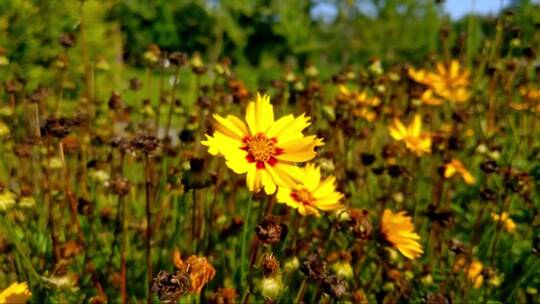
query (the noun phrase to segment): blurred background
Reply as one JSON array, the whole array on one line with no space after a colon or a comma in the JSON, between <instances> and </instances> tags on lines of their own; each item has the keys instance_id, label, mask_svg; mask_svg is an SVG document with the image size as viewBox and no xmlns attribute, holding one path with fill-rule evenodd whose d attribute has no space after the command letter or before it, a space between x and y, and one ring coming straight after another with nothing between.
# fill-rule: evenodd
<instances>
[{"instance_id":1,"label":"blurred background","mask_svg":"<svg viewBox=\"0 0 540 304\"><path fill-rule=\"evenodd\" d=\"M81 40L69 54L72 63L85 56L98 67L117 69L116 74L122 73L121 68L126 66L138 68L144 66L144 54L153 43L166 52L180 51L192 55L198 52L205 63L214 63L225 57L229 58L251 88L266 77L273 77L286 66L292 69L303 68L308 63L314 63L322 73L331 73L340 66L365 63L378 58L384 64L400 62L419 63L432 54L441 53L441 32L448 36L446 42L454 57L464 56L467 63L471 64L486 37L494 37L497 16L511 11L516 27L511 33L516 37L505 37L508 43L514 43L513 50L517 55L529 46L540 44L540 5L538 0L347 0L300 0L296 1L266 0L243 1L233 0L111 0L63 1L14 0L0 2L0 63L7 67L0 71L0 76L17 74L24 78L45 80L51 77L47 72L57 59L62 48L57 39L64 33L74 33ZM84 26L84 35L79 35Z\"/></svg>"}]
</instances>

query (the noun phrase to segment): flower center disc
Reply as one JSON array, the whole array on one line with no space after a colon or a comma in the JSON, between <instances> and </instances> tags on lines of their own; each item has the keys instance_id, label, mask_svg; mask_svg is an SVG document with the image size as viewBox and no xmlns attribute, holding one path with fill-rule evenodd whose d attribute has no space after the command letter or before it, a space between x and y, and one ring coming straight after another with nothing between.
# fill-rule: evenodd
<instances>
[{"instance_id":1,"label":"flower center disc","mask_svg":"<svg viewBox=\"0 0 540 304\"><path fill-rule=\"evenodd\" d=\"M302 188L302 189L295 190L291 192L291 197L296 201L305 205L312 205L315 200L315 199L311 193L311 192L306 189Z\"/></svg>"},{"instance_id":2,"label":"flower center disc","mask_svg":"<svg viewBox=\"0 0 540 304\"><path fill-rule=\"evenodd\" d=\"M243 139L245 146L241 147L249 154L246 157L249 163L257 162L257 168L264 169L264 163L268 163L273 166L277 161L275 156L279 155L283 152L282 149L276 146L276 138L267 138L265 134L260 133L253 136L248 136Z\"/></svg>"}]
</instances>

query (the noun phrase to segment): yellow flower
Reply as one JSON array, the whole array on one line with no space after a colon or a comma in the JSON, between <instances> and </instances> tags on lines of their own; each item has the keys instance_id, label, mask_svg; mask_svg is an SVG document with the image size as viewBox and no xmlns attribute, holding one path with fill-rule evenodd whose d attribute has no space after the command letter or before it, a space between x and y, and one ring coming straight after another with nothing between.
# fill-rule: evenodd
<instances>
[{"instance_id":1,"label":"yellow flower","mask_svg":"<svg viewBox=\"0 0 540 304\"><path fill-rule=\"evenodd\" d=\"M423 252L421 245L419 244L420 236L414 232L414 226L411 217L407 216L405 211L394 213L390 209L385 209L381 221L381 232L385 239L390 243L406 257L410 259L415 259L421 256Z\"/></svg>"},{"instance_id":2,"label":"yellow flower","mask_svg":"<svg viewBox=\"0 0 540 304\"><path fill-rule=\"evenodd\" d=\"M16 194L9 190L9 189L5 188L0 185L0 212L4 212L10 210L15 204L17 199Z\"/></svg>"},{"instance_id":3,"label":"yellow flower","mask_svg":"<svg viewBox=\"0 0 540 304\"><path fill-rule=\"evenodd\" d=\"M482 285L484 280L484 276L482 275L483 265L483 264L476 260L473 260L470 265L468 269L467 275L469 279L473 282L475 288L479 289Z\"/></svg>"},{"instance_id":4,"label":"yellow flower","mask_svg":"<svg viewBox=\"0 0 540 304\"><path fill-rule=\"evenodd\" d=\"M497 222L501 221L503 226L507 232L511 233L515 231L516 227L516 223L512 220L507 212L502 212L502 214L500 215L495 213L491 213L491 216L494 221Z\"/></svg>"},{"instance_id":5,"label":"yellow flower","mask_svg":"<svg viewBox=\"0 0 540 304\"><path fill-rule=\"evenodd\" d=\"M337 100L343 102L354 101L354 108L352 114L357 117L362 118L370 122L374 121L376 117L376 113L370 108L380 105L381 101L378 97L370 97L366 91L358 92L359 91L351 92L345 85L341 85L338 87L339 93Z\"/></svg>"},{"instance_id":6,"label":"yellow flower","mask_svg":"<svg viewBox=\"0 0 540 304\"><path fill-rule=\"evenodd\" d=\"M20 283L15 282L10 285L7 289L3 290L0 294L0 304L7 304L26 303L30 298L32 293L29 291L28 286L26 282Z\"/></svg>"},{"instance_id":7,"label":"yellow flower","mask_svg":"<svg viewBox=\"0 0 540 304\"><path fill-rule=\"evenodd\" d=\"M443 104L443 100L442 100L434 95L433 91L430 89L428 89L423 92L421 97L420 98L423 104L428 105L433 105L435 106Z\"/></svg>"},{"instance_id":8,"label":"yellow flower","mask_svg":"<svg viewBox=\"0 0 540 304\"><path fill-rule=\"evenodd\" d=\"M296 118L291 114L274 121L274 112L268 96L262 96L258 94L256 100L249 103L246 110L245 119L247 124L234 115L229 115L225 117L215 114L215 132L211 135L206 135L206 140L201 143L208 147L209 154L216 155L221 155L225 158L227 166L238 174L247 173L246 179L247 187L254 192L259 192L263 186L266 194L273 194L279 186L293 188L303 177L302 170L294 164L311 160L316 156L315 147L324 144L315 136L304 136L302 131L310 125L309 118L303 114Z\"/></svg>"},{"instance_id":9,"label":"yellow flower","mask_svg":"<svg viewBox=\"0 0 540 304\"><path fill-rule=\"evenodd\" d=\"M463 165L460 160L455 159L451 159L453 160L449 163L445 165L444 177L449 178L455 174L456 172L460 174L465 182L470 185L474 184L475 183L475 179L471 174Z\"/></svg>"},{"instance_id":10,"label":"yellow flower","mask_svg":"<svg viewBox=\"0 0 540 304\"><path fill-rule=\"evenodd\" d=\"M410 78L419 83L429 86L431 82L431 78L432 74L427 71L422 69L418 70L409 67L407 71Z\"/></svg>"},{"instance_id":11,"label":"yellow flower","mask_svg":"<svg viewBox=\"0 0 540 304\"><path fill-rule=\"evenodd\" d=\"M5 137L5 136L10 134L10 130L9 128L4 122L0 121L0 138Z\"/></svg>"},{"instance_id":12,"label":"yellow flower","mask_svg":"<svg viewBox=\"0 0 540 304\"><path fill-rule=\"evenodd\" d=\"M452 102L460 103L465 102L469 99L470 95L468 88L467 88L470 82L470 72L466 69L462 69L458 61L453 59L448 67L442 63L436 64L437 72L430 75L430 86L432 87L436 94Z\"/></svg>"},{"instance_id":13,"label":"yellow flower","mask_svg":"<svg viewBox=\"0 0 540 304\"><path fill-rule=\"evenodd\" d=\"M421 133L422 125L421 117L418 113L414 118L412 123L406 128L401 121L397 118L394 119L393 123L389 126L389 130L391 137L398 141L404 141L408 149L416 153L417 156L421 156L422 154L431 152L431 147L432 143L431 136L427 132Z\"/></svg>"},{"instance_id":14,"label":"yellow flower","mask_svg":"<svg viewBox=\"0 0 540 304\"><path fill-rule=\"evenodd\" d=\"M409 76L416 82L426 85L436 95L446 99L451 102L460 103L466 102L470 97L470 93L468 88L470 81L470 72L466 69L461 67L457 60L452 60L448 66L440 62L436 64L436 72L431 72L423 70L408 69ZM429 100L433 102L434 100Z\"/></svg>"},{"instance_id":15,"label":"yellow flower","mask_svg":"<svg viewBox=\"0 0 540 304\"><path fill-rule=\"evenodd\" d=\"M321 181L321 175L320 168L312 164L307 164L303 169L303 177L301 181L293 187L286 187L280 186L277 195L277 201L286 204L291 207L297 209L302 216L309 215L321 216L319 211L330 211L338 209L343 206L340 201L343 197L343 194L335 190L335 177L331 176Z\"/></svg>"}]
</instances>

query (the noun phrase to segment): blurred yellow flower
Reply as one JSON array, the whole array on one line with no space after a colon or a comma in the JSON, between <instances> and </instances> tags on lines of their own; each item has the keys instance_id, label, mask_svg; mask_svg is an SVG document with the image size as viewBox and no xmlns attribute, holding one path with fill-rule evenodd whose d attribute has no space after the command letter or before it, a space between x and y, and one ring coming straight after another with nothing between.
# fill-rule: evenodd
<instances>
[{"instance_id":1,"label":"blurred yellow flower","mask_svg":"<svg viewBox=\"0 0 540 304\"><path fill-rule=\"evenodd\" d=\"M5 136L10 134L10 130L9 128L4 122L0 121L0 138L4 137Z\"/></svg>"},{"instance_id":2,"label":"blurred yellow flower","mask_svg":"<svg viewBox=\"0 0 540 304\"><path fill-rule=\"evenodd\" d=\"M468 88L470 81L470 73L466 68L462 68L457 60L452 60L449 66L439 62L436 66L437 72L430 75L429 80L431 88L432 87L436 94L452 102L460 103L465 102L469 99L470 95Z\"/></svg>"},{"instance_id":3,"label":"blurred yellow flower","mask_svg":"<svg viewBox=\"0 0 540 304\"><path fill-rule=\"evenodd\" d=\"M26 282L20 283L15 282L10 285L7 289L3 290L0 294L0 304L10 304L27 303L32 294L29 290Z\"/></svg>"},{"instance_id":4,"label":"blurred yellow flower","mask_svg":"<svg viewBox=\"0 0 540 304\"><path fill-rule=\"evenodd\" d=\"M406 215L405 211L395 213L388 209L385 209L382 217L380 230L385 239L390 243L406 257L410 259L415 259L419 257L424 253L418 240L420 240L420 236L414 232L414 226L411 217Z\"/></svg>"},{"instance_id":5,"label":"blurred yellow flower","mask_svg":"<svg viewBox=\"0 0 540 304\"><path fill-rule=\"evenodd\" d=\"M277 195L277 201L286 204L291 207L297 209L302 216L309 215L321 216L319 211L330 211L338 209L342 207L340 200L343 198L343 194L335 190L335 177L331 176L321 181L321 175L320 168L312 164L307 164L303 169L303 178L298 184L293 187L288 187L280 186Z\"/></svg>"},{"instance_id":6,"label":"blurred yellow flower","mask_svg":"<svg viewBox=\"0 0 540 304\"><path fill-rule=\"evenodd\" d=\"M377 97L370 97L366 91L357 92L357 91L351 92L345 85L341 85L338 87L339 93L336 100L343 102L354 102L354 108L352 114L357 117L362 118L370 122L375 120L376 116L376 112L370 108L375 107L381 104L381 100Z\"/></svg>"},{"instance_id":7,"label":"blurred yellow flower","mask_svg":"<svg viewBox=\"0 0 540 304\"><path fill-rule=\"evenodd\" d=\"M431 149L432 141L430 134L426 132L421 132L422 126L421 116L417 113L414 118L412 123L406 128L401 121L397 118L394 119L392 123L389 127L389 130L391 137L398 141L404 141L408 149L414 152L417 156L421 156L425 153L431 153Z\"/></svg>"},{"instance_id":8,"label":"blurred yellow flower","mask_svg":"<svg viewBox=\"0 0 540 304\"><path fill-rule=\"evenodd\" d=\"M473 282L475 288L479 289L482 285L484 280L484 276L482 275L483 265L483 264L476 260L473 260L470 265L468 269L467 275L469 279Z\"/></svg>"},{"instance_id":9,"label":"blurred yellow flower","mask_svg":"<svg viewBox=\"0 0 540 304\"><path fill-rule=\"evenodd\" d=\"M226 160L226 165L238 174L247 173L246 182L250 191L259 192L263 186L266 194L273 194L279 186L293 188L303 177L302 170L294 163L306 162L316 157L315 147L324 144L315 136L304 136L302 131L310 125L309 118L303 114L296 118L291 114L274 121L273 107L267 95L262 96L258 94L256 100L249 103L246 110L245 119L247 124L234 115L229 115L225 117L215 114L215 132L211 135L206 134L206 140L201 143L208 147L209 153L213 155L222 155Z\"/></svg>"},{"instance_id":10,"label":"blurred yellow flower","mask_svg":"<svg viewBox=\"0 0 540 304\"><path fill-rule=\"evenodd\" d=\"M504 228L507 232L512 233L516 230L516 225L514 221L512 220L507 212L502 212L502 214L491 213L491 216L494 221L497 222L501 221Z\"/></svg>"},{"instance_id":11,"label":"blurred yellow flower","mask_svg":"<svg viewBox=\"0 0 540 304\"><path fill-rule=\"evenodd\" d=\"M4 187L3 188L0 184L0 211L4 212L9 210L15 205L16 201L17 198L15 193Z\"/></svg>"},{"instance_id":12,"label":"blurred yellow flower","mask_svg":"<svg viewBox=\"0 0 540 304\"><path fill-rule=\"evenodd\" d=\"M444 177L448 178L452 177L455 173L459 173L467 184L471 185L475 183L475 179L471 174L464 166L461 161L460 161L456 159L452 159L451 162L446 164L445 166Z\"/></svg>"},{"instance_id":13,"label":"blurred yellow flower","mask_svg":"<svg viewBox=\"0 0 540 304\"><path fill-rule=\"evenodd\" d=\"M434 95L433 90L429 89L428 89L423 92L421 97L420 98L423 104L428 105L433 105L435 106L443 104L443 100L435 96Z\"/></svg>"},{"instance_id":14,"label":"blurred yellow flower","mask_svg":"<svg viewBox=\"0 0 540 304\"><path fill-rule=\"evenodd\" d=\"M451 102L460 103L468 101L470 97L469 87L470 81L470 73L466 68L462 68L457 60L452 60L449 65L440 62L436 64L436 72L431 72L424 70L416 70L412 68L407 69L410 78L419 83L426 85L432 92L426 93L429 95L433 93ZM428 96L422 96L428 101L427 104L435 105L439 103L434 99L428 98Z\"/></svg>"}]
</instances>

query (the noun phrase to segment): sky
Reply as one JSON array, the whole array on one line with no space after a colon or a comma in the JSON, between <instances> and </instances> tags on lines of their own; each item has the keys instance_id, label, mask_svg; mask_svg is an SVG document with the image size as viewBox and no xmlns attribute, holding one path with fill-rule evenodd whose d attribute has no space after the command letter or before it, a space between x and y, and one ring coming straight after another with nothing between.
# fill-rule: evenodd
<instances>
[{"instance_id":1,"label":"sky","mask_svg":"<svg viewBox=\"0 0 540 304\"><path fill-rule=\"evenodd\" d=\"M498 13L501 9L509 5L510 0L446 0L444 3L445 11L454 19L458 19L462 17L471 12L479 14L494 14Z\"/></svg>"},{"instance_id":2,"label":"sky","mask_svg":"<svg viewBox=\"0 0 540 304\"><path fill-rule=\"evenodd\" d=\"M502 9L508 6L513 0L444 0L444 10L454 19L459 19L469 13L474 13L483 15L496 14ZM322 2L312 9L312 15L318 18L329 21L336 17L337 12L335 7L324 2ZM540 3L540 0L532 0L533 3ZM364 7L363 9L369 12L369 7Z\"/></svg>"}]
</instances>

